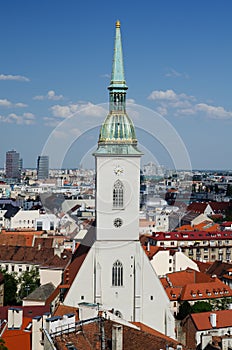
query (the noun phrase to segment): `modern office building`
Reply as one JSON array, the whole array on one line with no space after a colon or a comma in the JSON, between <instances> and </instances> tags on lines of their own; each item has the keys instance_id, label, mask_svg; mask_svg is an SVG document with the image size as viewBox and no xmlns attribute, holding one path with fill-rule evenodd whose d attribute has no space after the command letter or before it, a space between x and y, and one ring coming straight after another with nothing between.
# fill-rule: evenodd
<instances>
[{"instance_id":1,"label":"modern office building","mask_svg":"<svg viewBox=\"0 0 232 350\"><path fill-rule=\"evenodd\" d=\"M20 167L20 154L14 150L12 150L7 152L6 153L6 161L5 168L6 178L11 179L20 179L21 174Z\"/></svg>"},{"instance_id":2,"label":"modern office building","mask_svg":"<svg viewBox=\"0 0 232 350\"><path fill-rule=\"evenodd\" d=\"M44 155L40 155L42 156L38 156L37 163L37 179L47 179L49 176L49 157Z\"/></svg>"}]
</instances>

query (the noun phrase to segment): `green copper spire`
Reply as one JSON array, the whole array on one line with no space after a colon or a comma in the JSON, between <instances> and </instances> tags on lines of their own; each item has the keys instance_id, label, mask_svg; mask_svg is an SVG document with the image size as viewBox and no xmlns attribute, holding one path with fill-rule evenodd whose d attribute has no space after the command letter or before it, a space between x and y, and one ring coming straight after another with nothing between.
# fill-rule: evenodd
<instances>
[{"instance_id":1,"label":"green copper spire","mask_svg":"<svg viewBox=\"0 0 232 350\"><path fill-rule=\"evenodd\" d=\"M124 75L123 55L122 50L121 34L120 29L120 23L118 20L116 23L116 32L114 50L114 55L112 68L111 81L109 88L110 92L114 89L119 89L126 90L127 88Z\"/></svg>"},{"instance_id":2,"label":"green copper spire","mask_svg":"<svg viewBox=\"0 0 232 350\"><path fill-rule=\"evenodd\" d=\"M123 57L120 27L120 22L116 21L116 33L114 47L114 53L112 70L111 81L109 87L109 113L104 122L101 128L99 137L98 148L95 154L130 154L137 155L142 153L137 148L137 140L133 123L126 113L126 93L127 87L124 75Z\"/></svg>"}]
</instances>

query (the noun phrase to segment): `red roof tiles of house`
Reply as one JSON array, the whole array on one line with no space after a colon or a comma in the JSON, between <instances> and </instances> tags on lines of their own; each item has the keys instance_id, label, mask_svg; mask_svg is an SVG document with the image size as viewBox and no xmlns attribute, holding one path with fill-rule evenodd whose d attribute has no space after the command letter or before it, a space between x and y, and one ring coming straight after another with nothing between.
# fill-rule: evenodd
<instances>
[{"instance_id":1,"label":"red roof tiles of house","mask_svg":"<svg viewBox=\"0 0 232 350\"><path fill-rule=\"evenodd\" d=\"M169 282L169 286L174 287L183 287L187 284L192 283L200 283L205 282L207 283L215 280L210 276L204 273L203 273L189 268L183 271L174 272L166 275L166 277Z\"/></svg>"},{"instance_id":2,"label":"red roof tiles of house","mask_svg":"<svg viewBox=\"0 0 232 350\"><path fill-rule=\"evenodd\" d=\"M197 213L204 213L205 210L208 204L207 202L192 202L187 208L187 210L193 211Z\"/></svg>"},{"instance_id":3,"label":"red roof tiles of house","mask_svg":"<svg viewBox=\"0 0 232 350\"><path fill-rule=\"evenodd\" d=\"M17 246L29 246L31 247L33 243L33 235L29 234L23 234L14 233L8 234L10 233L1 233L0 236L0 245Z\"/></svg>"},{"instance_id":4,"label":"red roof tiles of house","mask_svg":"<svg viewBox=\"0 0 232 350\"><path fill-rule=\"evenodd\" d=\"M203 262L195 260L194 261L197 265L199 269L200 272L207 273L208 270L212 264L213 263L207 262Z\"/></svg>"},{"instance_id":5,"label":"red roof tiles of house","mask_svg":"<svg viewBox=\"0 0 232 350\"><path fill-rule=\"evenodd\" d=\"M220 278L226 273L228 269L232 268L232 264L231 263L227 263L219 261L215 261L215 262L211 264L211 265L207 271L207 274L214 275L215 275L219 278Z\"/></svg>"},{"instance_id":6,"label":"red roof tiles of house","mask_svg":"<svg viewBox=\"0 0 232 350\"><path fill-rule=\"evenodd\" d=\"M184 300L191 301L210 299L216 299L226 297L232 297L232 291L229 287L219 280L215 278L215 282L205 283L197 283L187 284L183 287L181 295L181 300L184 301Z\"/></svg>"},{"instance_id":7,"label":"red roof tiles of house","mask_svg":"<svg viewBox=\"0 0 232 350\"><path fill-rule=\"evenodd\" d=\"M153 333L150 328L145 326L141 326L141 328L144 327L144 330L138 329L123 325L122 327L123 335L123 344L122 346L123 350L139 350L144 349L148 350L161 349L166 349L167 346L177 348L178 342L154 330L153 329ZM101 343L99 331L99 321L94 321L87 324L83 325L79 332L73 332L65 335L65 339L61 336L55 337L55 345L58 350L66 350L66 344L69 342L73 344L79 350L101 349ZM105 320L104 323L105 339L107 339L106 344L106 349L111 348L110 345L112 338L112 330L113 324L120 324L109 320Z\"/></svg>"},{"instance_id":8,"label":"red roof tiles of house","mask_svg":"<svg viewBox=\"0 0 232 350\"><path fill-rule=\"evenodd\" d=\"M219 328L232 327L232 310L219 310L221 311L206 312L191 314L190 316L192 319L198 331L207 330L212 329L213 328L210 322L210 317L211 313L216 314L216 328Z\"/></svg>"},{"instance_id":9,"label":"red roof tiles of house","mask_svg":"<svg viewBox=\"0 0 232 350\"><path fill-rule=\"evenodd\" d=\"M88 253L90 249L90 247L89 246L85 246L81 244L80 244L76 250L73 256L73 259L69 266L66 269L65 268L63 281L64 285L69 286L71 285L80 268Z\"/></svg>"},{"instance_id":10,"label":"red roof tiles of house","mask_svg":"<svg viewBox=\"0 0 232 350\"><path fill-rule=\"evenodd\" d=\"M154 233L152 234L154 235L149 237L150 240L159 241L193 241L198 240L196 241L209 240L227 240L232 239L232 231L214 231L210 232L204 231L195 231L191 230L193 231L185 231L177 232L173 231L169 232L160 232Z\"/></svg>"},{"instance_id":11,"label":"red roof tiles of house","mask_svg":"<svg viewBox=\"0 0 232 350\"><path fill-rule=\"evenodd\" d=\"M36 316L40 316L50 311L50 305L47 305L43 306L20 306L20 310L21 308L23 311L23 316L26 317L32 318ZM0 307L0 318L1 320L8 319L8 308L12 308L12 306L2 306L4 307Z\"/></svg>"},{"instance_id":12,"label":"red roof tiles of house","mask_svg":"<svg viewBox=\"0 0 232 350\"><path fill-rule=\"evenodd\" d=\"M2 246L0 250L0 261L23 262L38 264L43 264L49 260L54 254L54 249L52 248L48 249L50 248L37 249L33 247Z\"/></svg>"},{"instance_id":13,"label":"red roof tiles of house","mask_svg":"<svg viewBox=\"0 0 232 350\"><path fill-rule=\"evenodd\" d=\"M22 325L20 329L6 329L3 334L2 337L3 338L5 342L5 346L10 350L20 349L27 350L31 350L31 331L25 331L25 329L29 324L32 320L32 318L23 317L23 321Z\"/></svg>"},{"instance_id":14,"label":"red roof tiles of house","mask_svg":"<svg viewBox=\"0 0 232 350\"><path fill-rule=\"evenodd\" d=\"M71 313L75 314L75 318L76 322L79 321L78 309L76 307L72 307L61 304L59 304L53 314L53 316L62 316L67 314L71 314Z\"/></svg>"},{"instance_id":15,"label":"red roof tiles of house","mask_svg":"<svg viewBox=\"0 0 232 350\"><path fill-rule=\"evenodd\" d=\"M150 245L149 250L147 250L147 246L143 245L143 248L146 254L150 260L151 260L156 253L161 250L163 249L159 248L161 247L155 246Z\"/></svg>"}]
</instances>

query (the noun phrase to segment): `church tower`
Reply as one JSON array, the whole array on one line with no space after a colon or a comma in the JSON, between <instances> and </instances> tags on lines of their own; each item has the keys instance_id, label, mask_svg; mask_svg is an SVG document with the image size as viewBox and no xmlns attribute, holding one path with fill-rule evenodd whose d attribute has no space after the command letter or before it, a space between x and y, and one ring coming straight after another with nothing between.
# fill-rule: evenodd
<instances>
[{"instance_id":1,"label":"church tower","mask_svg":"<svg viewBox=\"0 0 232 350\"><path fill-rule=\"evenodd\" d=\"M134 125L126 112L126 93L127 87L124 74L122 46L120 28L120 22L116 21L116 31L113 62L111 80L109 87L109 113L102 126L100 132L97 151L94 153L96 168L96 240L109 240L131 241L139 239L139 204L140 182L140 158L142 154L137 148L137 142Z\"/></svg>"},{"instance_id":2,"label":"church tower","mask_svg":"<svg viewBox=\"0 0 232 350\"><path fill-rule=\"evenodd\" d=\"M74 254L73 260L69 267L67 277L64 281L65 290L64 304L78 307L79 303L96 304L104 310L113 310L113 317L117 316L127 321L141 322L169 336L174 338L174 318L169 309L169 300L139 241L139 205L140 183L140 159L142 154L138 149L134 126L126 111L126 96L127 86L125 82L120 27L121 22L117 21L112 74L109 88L109 112L101 128L97 148L94 154L96 163L96 226L89 230L87 238L92 235L94 229L96 233L96 240L87 247L87 239L81 244Z\"/></svg>"}]
</instances>

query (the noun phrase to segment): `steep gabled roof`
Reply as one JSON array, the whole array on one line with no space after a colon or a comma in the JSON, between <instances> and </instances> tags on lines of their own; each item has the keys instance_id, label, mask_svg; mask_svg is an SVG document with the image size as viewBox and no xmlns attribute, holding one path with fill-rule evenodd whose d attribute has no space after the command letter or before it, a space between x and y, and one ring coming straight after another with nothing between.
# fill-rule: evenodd
<instances>
[{"instance_id":1,"label":"steep gabled roof","mask_svg":"<svg viewBox=\"0 0 232 350\"><path fill-rule=\"evenodd\" d=\"M187 208L187 209L196 213L204 213L205 210L208 204L207 202L192 202Z\"/></svg>"},{"instance_id":2,"label":"steep gabled roof","mask_svg":"<svg viewBox=\"0 0 232 350\"><path fill-rule=\"evenodd\" d=\"M71 285L78 272L88 253L91 247L80 244L77 248L73 256L72 262L68 266L65 270L64 272L63 283L65 285Z\"/></svg>"},{"instance_id":3,"label":"steep gabled roof","mask_svg":"<svg viewBox=\"0 0 232 350\"><path fill-rule=\"evenodd\" d=\"M37 288L31 293L22 300L26 300L41 301L46 302L46 301L54 291L55 289L55 287L52 282L49 282L48 284L42 285Z\"/></svg>"},{"instance_id":4,"label":"steep gabled roof","mask_svg":"<svg viewBox=\"0 0 232 350\"><path fill-rule=\"evenodd\" d=\"M198 331L207 330L212 329L212 326L210 322L210 314L216 314L216 329L221 328L232 327L232 310L219 310L221 311L206 312L191 314L190 317L192 319L195 326Z\"/></svg>"},{"instance_id":5,"label":"steep gabled roof","mask_svg":"<svg viewBox=\"0 0 232 350\"><path fill-rule=\"evenodd\" d=\"M219 278L223 278L221 277L226 273L228 269L232 268L232 264L231 263L227 263L219 261L215 261L209 268L207 271L207 274L214 275L215 275Z\"/></svg>"},{"instance_id":6,"label":"steep gabled roof","mask_svg":"<svg viewBox=\"0 0 232 350\"><path fill-rule=\"evenodd\" d=\"M28 325L32 322L32 318L24 317L23 316L23 320L22 325L20 329L8 329L7 327L2 336L2 337L5 341L5 346L10 350L16 349L31 350L31 330L29 331L25 330Z\"/></svg>"},{"instance_id":7,"label":"steep gabled roof","mask_svg":"<svg viewBox=\"0 0 232 350\"><path fill-rule=\"evenodd\" d=\"M183 287L187 284L192 283L200 283L205 282L207 283L213 280L210 276L204 273L196 271L196 270L189 268L187 270L170 273L166 275L167 280L169 281L169 285L172 287Z\"/></svg>"}]
</instances>

